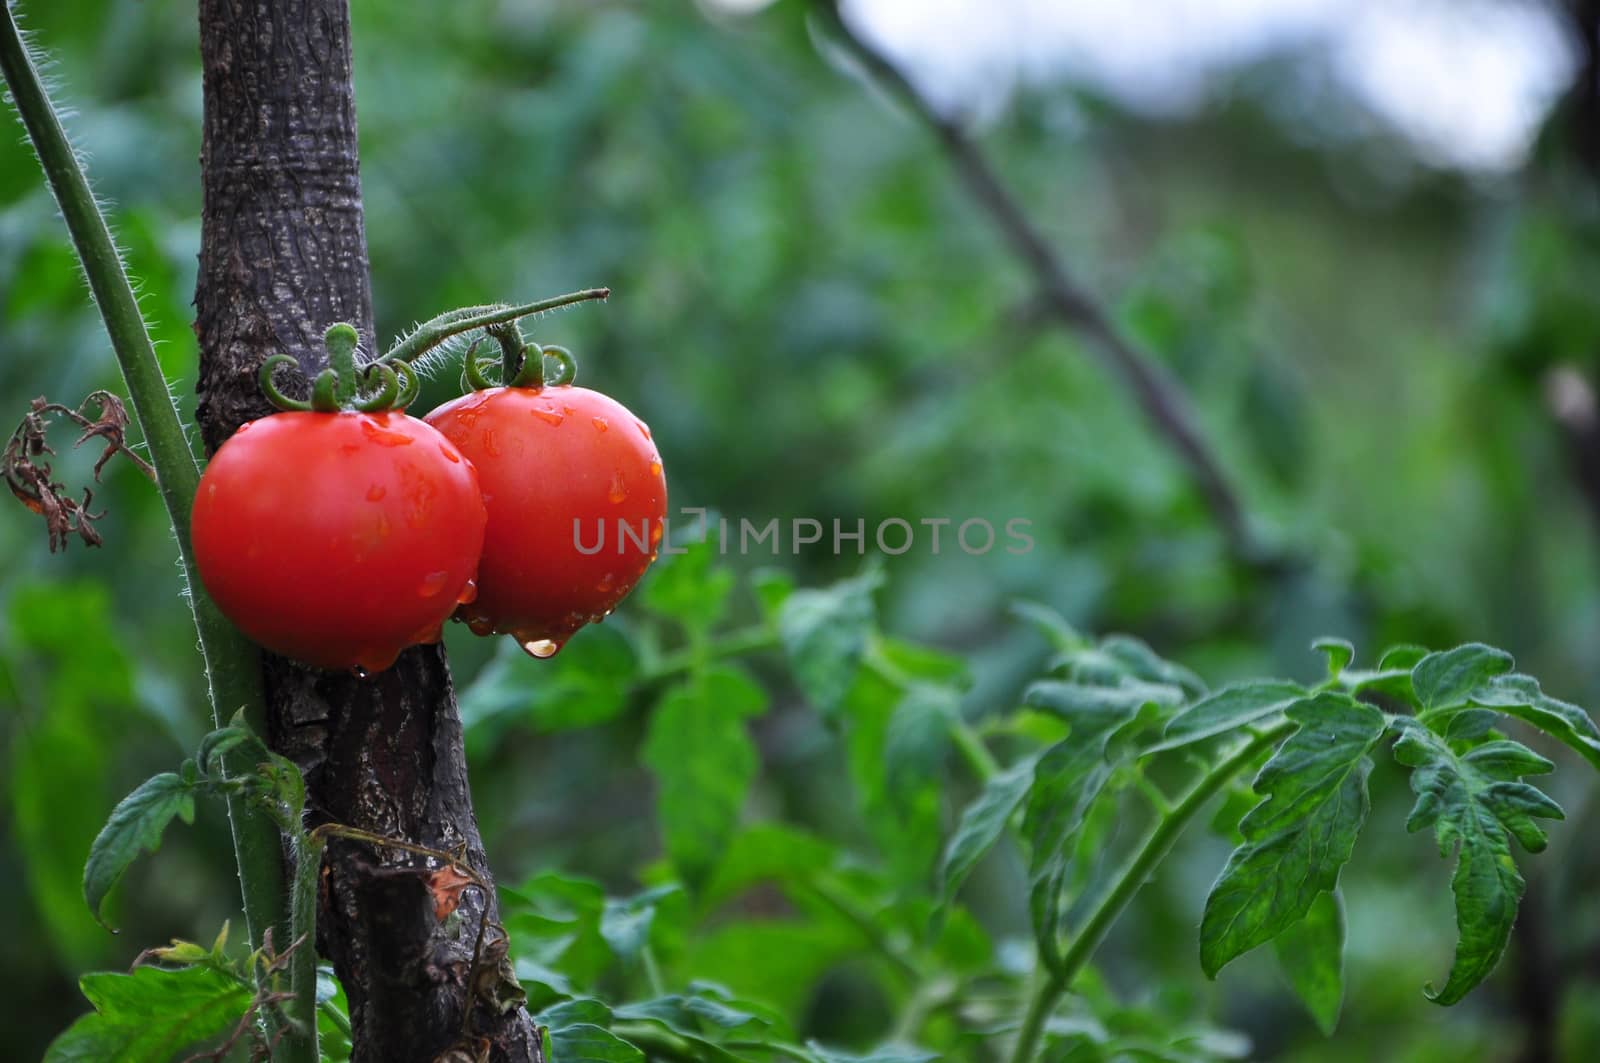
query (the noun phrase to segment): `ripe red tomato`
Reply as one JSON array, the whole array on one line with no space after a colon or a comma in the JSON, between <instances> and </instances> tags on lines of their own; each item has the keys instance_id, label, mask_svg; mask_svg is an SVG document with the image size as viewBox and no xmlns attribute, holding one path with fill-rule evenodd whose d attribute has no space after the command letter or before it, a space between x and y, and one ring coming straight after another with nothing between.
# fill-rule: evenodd
<instances>
[{"instance_id":1,"label":"ripe red tomato","mask_svg":"<svg viewBox=\"0 0 1600 1063\"><path fill-rule=\"evenodd\" d=\"M656 555L666 511L666 487L661 461L647 426L622 405L598 392L572 385L538 388L498 387L470 393L433 411L425 419L458 447L477 469L489 515L475 601L462 607L461 616L478 634L509 633L533 656L552 656L581 625L602 619L632 589Z\"/></svg>"},{"instance_id":2,"label":"ripe red tomato","mask_svg":"<svg viewBox=\"0 0 1600 1063\"><path fill-rule=\"evenodd\" d=\"M470 593L487 520L476 473L453 444L423 422L399 412L355 413L284 412L243 425L215 454L201 478L192 517L192 539L201 581L221 609L247 636L274 652L326 669L382 670L410 645L438 640L441 625Z\"/></svg>"}]
</instances>

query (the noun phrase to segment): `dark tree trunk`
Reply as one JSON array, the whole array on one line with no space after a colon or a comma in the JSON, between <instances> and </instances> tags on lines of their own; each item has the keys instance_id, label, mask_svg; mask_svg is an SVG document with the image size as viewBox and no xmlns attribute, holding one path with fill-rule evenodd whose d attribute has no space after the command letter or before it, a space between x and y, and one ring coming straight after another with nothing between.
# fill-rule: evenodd
<instances>
[{"instance_id":1,"label":"dark tree trunk","mask_svg":"<svg viewBox=\"0 0 1600 1063\"><path fill-rule=\"evenodd\" d=\"M208 451L216 448L244 421L270 412L256 385L257 368L271 354L289 352L308 374L323 365L322 332L337 320L355 324L367 349L373 349L373 322L360 188L347 0L199 0L204 72L203 212L196 327L201 347L199 420ZM489 875L468 789L460 723L443 649L423 646L406 652L394 667L370 680L310 670L271 656L265 662L271 745L300 764L306 775L312 815L441 850L464 850L468 863L487 880ZM466 890L456 919L438 923L427 887L427 858L334 839L324 863L318 950L332 961L350 999L357 1061L431 1060L458 1045L467 1059L540 1060L536 1029L523 1008L498 1011L496 977L479 978L467 1017L469 973L485 904L495 919L494 900Z\"/></svg>"}]
</instances>

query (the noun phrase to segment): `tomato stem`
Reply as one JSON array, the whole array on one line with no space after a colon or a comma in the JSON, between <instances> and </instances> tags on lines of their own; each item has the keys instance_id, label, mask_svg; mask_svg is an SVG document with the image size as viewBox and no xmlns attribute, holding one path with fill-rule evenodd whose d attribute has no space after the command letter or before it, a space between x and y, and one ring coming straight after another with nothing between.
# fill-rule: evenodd
<instances>
[{"instance_id":1,"label":"tomato stem","mask_svg":"<svg viewBox=\"0 0 1600 1063\"><path fill-rule=\"evenodd\" d=\"M1284 721L1271 728L1253 734L1251 740L1215 765L1155 823L1141 847L1123 868L1053 969L1047 970L1037 984L1011 1057L1012 1063L1028 1063L1032 1060L1045 1024L1061 996L1085 966L1114 923L1201 808L1235 776L1297 727L1292 721Z\"/></svg>"},{"instance_id":2,"label":"tomato stem","mask_svg":"<svg viewBox=\"0 0 1600 1063\"><path fill-rule=\"evenodd\" d=\"M420 325L390 348L384 355L384 361L396 360L410 362L454 336L589 300L606 300L612 292L609 288L593 288L578 291L531 303L513 306L494 304L461 308L439 315Z\"/></svg>"},{"instance_id":3,"label":"tomato stem","mask_svg":"<svg viewBox=\"0 0 1600 1063\"><path fill-rule=\"evenodd\" d=\"M177 412L119 253L8 4L0 18L0 69L62 213L126 383L133 412L148 445L160 493L174 529L205 666L214 723L218 727L240 707L252 728L264 733L265 716L258 652L222 615L200 583L194 564L189 520L200 472ZM227 798L250 942L258 947L267 928L274 927L277 940L289 941L278 830L268 817L235 794ZM237 776L255 768L243 751L225 757L226 773Z\"/></svg>"}]
</instances>

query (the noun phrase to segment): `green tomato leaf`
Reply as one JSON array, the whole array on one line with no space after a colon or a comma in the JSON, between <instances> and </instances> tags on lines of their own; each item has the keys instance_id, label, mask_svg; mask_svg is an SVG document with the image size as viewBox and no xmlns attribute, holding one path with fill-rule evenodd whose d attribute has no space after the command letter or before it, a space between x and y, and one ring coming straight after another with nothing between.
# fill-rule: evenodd
<instances>
[{"instance_id":1,"label":"green tomato leaf","mask_svg":"<svg viewBox=\"0 0 1600 1063\"><path fill-rule=\"evenodd\" d=\"M1172 718L1166 726L1163 740L1143 751L1146 755L1187 745L1221 735L1282 712L1307 695L1307 691L1297 684L1279 680L1257 680L1229 685L1187 707Z\"/></svg>"},{"instance_id":2,"label":"green tomato leaf","mask_svg":"<svg viewBox=\"0 0 1600 1063\"><path fill-rule=\"evenodd\" d=\"M954 898L967 877L1004 831L1008 822L1029 792L1034 781L1035 761L1029 758L987 780L982 791L965 809L944 851L939 870L939 896L941 905L948 905Z\"/></svg>"},{"instance_id":3,"label":"green tomato leaf","mask_svg":"<svg viewBox=\"0 0 1600 1063\"><path fill-rule=\"evenodd\" d=\"M650 928L655 916L658 901L680 891L681 887L673 882L646 890L627 899L608 899L601 914L600 933L615 954L623 960L631 959L648 943Z\"/></svg>"},{"instance_id":4,"label":"green tomato leaf","mask_svg":"<svg viewBox=\"0 0 1600 1063\"><path fill-rule=\"evenodd\" d=\"M625 708L638 672L638 660L632 644L617 624L590 625L577 633L558 656L548 660L535 660L520 650L512 640L503 640L499 651L460 694L459 705L463 728L471 750L490 747L506 726L522 719L537 733L553 733L598 725L612 719Z\"/></svg>"},{"instance_id":5,"label":"green tomato leaf","mask_svg":"<svg viewBox=\"0 0 1600 1063\"><path fill-rule=\"evenodd\" d=\"M642 756L659 783L657 810L667 853L687 881L700 882L716 863L726 843L735 830L748 788L758 769L759 757L745 726L745 719L766 710L766 694L740 671L719 666L668 692L653 713Z\"/></svg>"},{"instance_id":6,"label":"green tomato leaf","mask_svg":"<svg viewBox=\"0 0 1600 1063\"><path fill-rule=\"evenodd\" d=\"M1326 654L1329 679L1337 679L1353 660L1355 653L1354 646L1346 640L1330 637L1323 637L1312 642L1312 650Z\"/></svg>"},{"instance_id":7,"label":"green tomato leaf","mask_svg":"<svg viewBox=\"0 0 1600 1063\"><path fill-rule=\"evenodd\" d=\"M871 594L881 581L881 574L873 571L822 590L809 589L794 591L784 600L778 614L779 635L797 684L809 701L823 713L831 715L839 708L852 684L876 617Z\"/></svg>"},{"instance_id":8,"label":"green tomato leaf","mask_svg":"<svg viewBox=\"0 0 1600 1063\"><path fill-rule=\"evenodd\" d=\"M551 1028L548 1033L550 1063L644 1063L646 1057L641 1050L597 1024L578 1023L560 1028Z\"/></svg>"},{"instance_id":9,"label":"green tomato leaf","mask_svg":"<svg viewBox=\"0 0 1600 1063\"><path fill-rule=\"evenodd\" d=\"M1069 737L1046 751L1037 761L1022 830L1032 849L1030 872L1030 911L1042 955L1052 962L1057 956L1062 910L1062 894L1069 866L1069 847L1089 809L1111 777L1113 765L1106 755L1112 736L1135 716L1146 702L1143 683L1138 697L1087 697L1089 691L1118 695L1116 688L1099 688L1058 681L1044 681L1034 684L1025 695L1026 704L1058 715L1069 721Z\"/></svg>"},{"instance_id":10,"label":"green tomato leaf","mask_svg":"<svg viewBox=\"0 0 1600 1063\"><path fill-rule=\"evenodd\" d=\"M1600 728L1582 708L1545 695L1534 677L1519 674L1497 675L1468 695L1472 704L1512 716L1533 726L1573 749L1595 767L1600 769Z\"/></svg>"},{"instance_id":11,"label":"green tomato leaf","mask_svg":"<svg viewBox=\"0 0 1600 1063\"><path fill-rule=\"evenodd\" d=\"M1510 672L1513 666L1512 657L1503 651L1478 643L1469 643L1447 651L1432 653L1418 661L1412 670L1412 686L1421 708L1425 710L1435 710L1465 703L1470 694L1495 676Z\"/></svg>"},{"instance_id":12,"label":"green tomato leaf","mask_svg":"<svg viewBox=\"0 0 1600 1063\"><path fill-rule=\"evenodd\" d=\"M1103 654L1120 665L1129 676L1148 682L1178 687L1189 696L1199 696L1207 690L1204 682L1189 669L1160 657L1143 640L1127 635L1110 635L1101 640L1098 649Z\"/></svg>"},{"instance_id":13,"label":"green tomato leaf","mask_svg":"<svg viewBox=\"0 0 1600 1063\"><path fill-rule=\"evenodd\" d=\"M1044 636L1056 651L1067 651L1086 647L1088 642L1058 611L1042 603L1024 599L1012 601L1008 609L1012 615L1030 623Z\"/></svg>"},{"instance_id":14,"label":"green tomato leaf","mask_svg":"<svg viewBox=\"0 0 1600 1063\"><path fill-rule=\"evenodd\" d=\"M807 1043L807 1048L820 1063L930 1063L940 1057L936 1054L911 1048L891 1046L880 1048L864 1055L845 1053L827 1048L815 1041Z\"/></svg>"},{"instance_id":15,"label":"green tomato leaf","mask_svg":"<svg viewBox=\"0 0 1600 1063\"><path fill-rule=\"evenodd\" d=\"M1233 853L1207 899L1201 924L1201 961L1206 974L1212 978L1228 961L1271 939L1304 916L1320 892L1333 890L1369 808L1366 779L1372 765L1368 753L1387 730L1385 714L1342 693L1325 692L1297 702L1287 710L1287 717L1299 725L1257 775L1252 788L1264 798L1239 824L1244 841Z\"/></svg>"},{"instance_id":16,"label":"green tomato leaf","mask_svg":"<svg viewBox=\"0 0 1600 1063\"><path fill-rule=\"evenodd\" d=\"M700 891L697 903L702 916L761 881L801 884L808 876L834 865L836 853L832 845L800 830L781 823L766 822L750 825L728 843L715 869Z\"/></svg>"},{"instance_id":17,"label":"green tomato leaf","mask_svg":"<svg viewBox=\"0 0 1600 1063\"><path fill-rule=\"evenodd\" d=\"M536 1021L540 1024L556 1030L581 1024L608 1026L612 1023L612 1009L601 1001L593 998L579 998L556 1004L537 1014Z\"/></svg>"},{"instance_id":18,"label":"green tomato leaf","mask_svg":"<svg viewBox=\"0 0 1600 1063\"><path fill-rule=\"evenodd\" d=\"M890 795L910 793L937 776L949 744L950 729L960 715L960 696L949 688L918 682L909 687L888 721L884 738L886 781Z\"/></svg>"},{"instance_id":19,"label":"green tomato leaf","mask_svg":"<svg viewBox=\"0 0 1600 1063\"><path fill-rule=\"evenodd\" d=\"M1318 893L1303 918L1282 930L1273 940L1277 961L1288 982L1325 1036L1331 1036L1336 1028L1343 1001L1343 960L1345 925L1342 899L1337 891Z\"/></svg>"},{"instance_id":20,"label":"green tomato leaf","mask_svg":"<svg viewBox=\"0 0 1600 1063\"><path fill-rule=\"evenodd\" d=\"M735 581L734 573L726 567L714 564L717 548L715 537L708 534L703 540L687 543L680 552L676 547L663 551L661 561L652 567L651 574L640 593L642 604L651 611L675 620L691 631L708 632L724 615Z\"/></svg>"},{"instance_id":21,"label":"green tomato leaf","mask_svg":"<svg viewBox=\"0 0 1600 1063\"><path fill-rule=\"evenodd\" d=\"M71 1063L94 1060L116 1060L120 1063L166 1063L183 1057L183 1050L218 1036L236 1024L245 1013L252 995L249 988L234 978L209 967L161 968L140 966L129 973L90 973L80 979L80 988L94 1008L54 1040L47 1051L44 1063Z\"/></svg>"},{"instance_id":22,"label":"green tomato leaf","mask_svg":"<svg viewBox=\"0 0 1600 1063\"><path fill-rule=\"evenodd\" d=\"M142 851L156 851L167 826L174 817L180 817L186 824L194 822L193 788L175 773L166 772L148 779L116 805L104 827L92 843L83 878L84 897L95 918L107 926L101 916L101 906L107 894Z\"/></svg>"},{"instance_id":23,"label":"green tomato leaf","mask_svg":"<svg viewBox=\"0 0 1600 1063\"><path fill-rule=\"evenodd\" d=\"M1541 852L1547 839L1536 818L1561 819L1564 813L1554 801L1520 777L1549 772L1554 764L1514 741L1491 741L1458 755L1446 742L1413 720L1401 720L1402 733L1393 750L1397 761L1411 768L1411 785L1418 798L1407 821L1408 831L1433 826L1441 856L1458 860L1452 880L1459 938L1446 986L1436 992L1430 984L1425 991L1430 1000L1447 1005L1458 1001L1492 972L1505 949L1525 885L1511 852L1510 840L1513 836L1528 853Z\"/></svg>"}]
</instances>

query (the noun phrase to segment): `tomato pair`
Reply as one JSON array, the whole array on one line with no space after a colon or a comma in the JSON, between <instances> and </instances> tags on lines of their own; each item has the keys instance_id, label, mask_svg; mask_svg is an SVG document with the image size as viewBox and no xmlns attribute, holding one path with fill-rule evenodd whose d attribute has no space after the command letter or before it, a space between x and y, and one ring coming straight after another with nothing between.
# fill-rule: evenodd
<instances>
[{"instance_id":1,"label":"tomato pair","mask_svg":"<svg viewBox=\"0 0 1600 1063\"><path fill-rule=\"evenodd\" d=\"M240 630L267 649L318 667L373 672L386 668L410 645L438 641L443 622L456 613L478 634L509 633L534 656L551 656L579 627L608 615L654 560L665 514L666 490L660 457L644 423L606 395L570 385L495 387L467 394L419 420L398 410L362 409L350 385L334 410L293 410L246 424L217 451L201 479L191 522L195 557L205 589Z\"/></svg>"}]
</instances>

